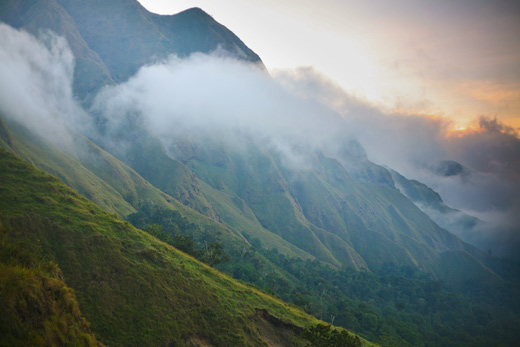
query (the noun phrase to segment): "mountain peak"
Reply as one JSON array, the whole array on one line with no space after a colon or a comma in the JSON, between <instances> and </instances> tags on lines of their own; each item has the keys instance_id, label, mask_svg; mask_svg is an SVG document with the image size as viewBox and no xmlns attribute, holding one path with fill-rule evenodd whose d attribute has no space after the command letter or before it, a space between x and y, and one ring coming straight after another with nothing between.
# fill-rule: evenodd
<instances>
[{"instance_id":1,"label":"mountain peak","mask_svg":"<svg viewBox=\"0 0 520 347\"><path fill-rule=\"evenodd\" d=\"M202 9L198 7L193 7L188 9L187 9L178 13L177 15L183 15L181 14L196 16L204 16L213 17L210 15Z\"/></svg>"},{"instance_id":2,"label":"mountain peak","mask_svg":"<svg viewBox=\"0 0 520 347\"><path fill-rule=\"evenodd\" d=\"M27 29L31 32L37 32L39 28L47 28L66 38L76 58L76 72L74 89L80 98L85 98L89 93L94 94L105 84L123 82L136 73L140 67L166 57L172 54L185 57L197 52L210 53L219 48L228 51L239 59L262 65L261 59L232 32L224 26L215 21L213 17L200 8L194 7L173 15L160 15L149 12L135 0L103 1L88 0L84 1L66 0L38 2L38 6L29 6L22 0L0 2L0 20L19 28Z\"/></svg>"}]
</instances>

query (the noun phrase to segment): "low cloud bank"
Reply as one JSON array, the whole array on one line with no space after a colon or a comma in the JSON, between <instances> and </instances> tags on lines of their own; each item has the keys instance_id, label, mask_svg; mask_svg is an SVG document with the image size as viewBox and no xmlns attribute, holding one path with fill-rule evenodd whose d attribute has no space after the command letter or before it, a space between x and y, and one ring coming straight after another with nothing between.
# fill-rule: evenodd
<instances>
[{"instance_id":1,"label":"low cloud bank","mask_svg":"<svg viewBox=\"0 0 520 347\"><path fill-rule=\"evenodd\" d=\"M172 57L161 64L152 65L141 68L137 74L126 82L118 86L110 86L103 89L93 102L92 111L104 115L117 133L120 124L124 124L128 114L136 113L142 116L144 126L163 140L167 148L179 137L186 138L192 141L202 141L211 138L230 144L229 149L240 150L243 144L239 135L267 146L275 147L288 163L294 165L305 165L300 146L302 144L315 148L331 142L331 136L336 136L344 123L338 114L319 102L303 99L290 93L277 83L263 70L229 57L198 54L194 54L188 60Z\"/></svg>"},{"instance_id":2,"label":"low cloud bank","mask_svg":"<svg viewBox=\"0 0 520 347\"><path fill-rule=\"evenodd\" d=\"M102 88L88 113L107 117L105 136L111 136L111 129L119 129L131 114L140 117L143 126L162 139L168 148L178 136L196 141L211 137L230 143L230 147L240 150L241 144L236 133L277 149L289 165L299 168L309 167L304 148L317 149L332 156L341 151L340 146L355 137L364 146L370 160L395 169L407 177L423 182L439 192L448 205L487 221L485 229L474 233L474 239L468 241L504 254L515 254L520 242L520 141L516 132L495 118L479 117L471 129L463 133L450 133L451 124L446 118L385 113L377 107L345 93L338 85L310 68L271 72L271 76L264 71L224 55L193 54L189 59L170 58L160 63L143 67L136 75L120 85ZM73 57L64 39L43 32L38 39L0 23L0 110L5 118L22 123L40 135L65 147L74 142L68 128L75 128L95 138L90 122L91 116L78 106L72 95ZM438 164L446 159L462 164L465 174L439 174Z\"/></svg>"},{"instance_id":3,"label":"low cloud bank","mask_svg":"<svg viewBox=\"0 0 520 347\"><path fill-rule=\"evenodd\" d=\"M423 182L437 191L448 205L488 222L465 231L464 238L484 249L490 248L500 254L517 257L520 241L520 140L516 131L501 122L495 117L480 116L463 132L453 132L451 123L447 118L416 115L389 114L368 103L358 100L342 91L336 84L310 68L303 68L291 71L279 71L275 76L278 82L294 94L303 98L315 100L332 108L342 116L348 134L356 137L366 150L369 159L377 163L394 169L409 178ZM442 174L438 169L446 161L457 162L462 169Z\"/></svg>"}]
</instances>

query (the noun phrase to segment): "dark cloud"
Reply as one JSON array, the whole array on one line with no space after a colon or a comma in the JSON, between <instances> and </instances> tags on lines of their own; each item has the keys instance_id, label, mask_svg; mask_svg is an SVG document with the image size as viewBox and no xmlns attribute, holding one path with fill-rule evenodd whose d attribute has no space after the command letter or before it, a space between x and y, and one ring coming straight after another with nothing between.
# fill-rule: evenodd
<instances>
[{"instance_id":1,"label":"dark cloud","mask_svg":"<svg viewBox=\"0 0 520 347\"><path fill-rule=\"evenodd\" d=\"M499 175L505 179L520 179L520 140L514 129L502 123L497 118L481 117L475 121L473 129L459 136L455 136L448 139L448 147L451 153L472 168L480 172L495 174Z\"/></svg>"}]
</instances>

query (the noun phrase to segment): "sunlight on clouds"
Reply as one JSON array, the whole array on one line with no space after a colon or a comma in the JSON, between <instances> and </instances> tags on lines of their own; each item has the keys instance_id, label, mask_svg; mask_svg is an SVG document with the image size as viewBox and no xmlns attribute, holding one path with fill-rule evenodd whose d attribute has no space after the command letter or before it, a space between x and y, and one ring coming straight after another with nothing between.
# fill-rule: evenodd
<instances>
[{"instance_id":1,"label":"sunlight on clouds","mask_svg":"<svg viewBox=\"0 0 520 347\"><path fill-rule=\"evenodd\" d=\"M516 19L516 7L512 5L474 2L431 1L384 1L324 0L318 4L308 1L287 0L283 1L265 0L238 1L180 0L175 2L163 0L139 0L143 5L155 12L171 14L198 5L238 35L249 47L259 54L268 70L311 67L330 77L351 94L391 113L397 111L407 114L433 114L447 117L458 123L464 124L481 115L496 116L511 126L520 127L520 88L516 82L503 81L518 81L518 42L514 32L518 32L519 23Z\"/></svg>"},{"instance_id":2,"label":"sunlight on clouds","mask_svg":"<svg viewBox=\"0 0 520 347\"><path fill-rule=\"evenodd\" d=\"M486 101L498 105L510 102L519 102L520 98L520 87L515 83L502 83L491 81L469 81L463 83L459 86L459 90L463 93L468 95L478 100Z\"/></svg>"}]
</instances>

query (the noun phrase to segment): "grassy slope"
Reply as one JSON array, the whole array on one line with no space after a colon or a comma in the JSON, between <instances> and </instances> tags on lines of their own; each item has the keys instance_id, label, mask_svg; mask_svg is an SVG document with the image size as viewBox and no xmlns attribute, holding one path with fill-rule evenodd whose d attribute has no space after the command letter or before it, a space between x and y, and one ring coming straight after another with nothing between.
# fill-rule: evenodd
<instances>
[{"instance_id":1,"label":"grassy slope","mask_svg":"<svg viewBox=\"0 0 520 347\"><path fill-rule=\"evenodd\" d=\"M145 179L160 190L170 195L185 205L190 207L211 218L216 219L216 214L213 208L207 201L201 192L198 181L194 174L184 165L180 162L168 156L159 140L152 136L144 133L138 133L132 140L127 149L124 153L119 153L119 148L127 142L123 141L112 153L117 152L115 156L138 173Z\"/></svg>"},{"instance_id":2,"label":"grassy slope","mask_svg":"<svg viewBox=\"0 0 520 347\"><path fill-rule=\"evenodd\" d=\"M43 253L58 264L62 270L67 284L75 290L83 313L92 325L92 329L102 342L112 345L162 345L170 342L183 343L195 339L218 345L261 345L262 341L254 322L257 308L267 309L272 315L300 326L306 326L317 321L300 311L262 293L241 284L200 263L106 213L90 202L72 191L57 179L37 170L5 151L0 149L0 189L2 196L0 203L0 217L8 229L18 231L12 236L18 239L38 239Z\"/></svg>"},{"instance_id":3,"label":"grassy slope","mask_svg":"<svg viewBox=\"0 0 520 347\"><path fill-rule=\"evenodd\" d=\"M370 267L376 268L388 261L392 261L398 264L416 265L424 271L432 273L438 277L456 285L455 276L462 280L474 279L483 276L496 285L500 285L501 280L496 276L488 276L490 270L482 264L486 256L483 252L462 241L452 234L441 228L416 206L396 189L384 184L354 181L336 159L321 157L319 161L319 170L301 173L297 181L311 182L300 186L304 193L291 189L305 214L312 223L325 226L344 240L349 241ZM460 266L472 266L474 270L470 272L454 274L454 267L458 266L460 261ZM337 228L336 213L341 216L345 229ZM447 257L453 261L451 267Z\"/></svg>"},{"instance_id":4,"label":"grassy slope","mask_svg":"<svg viewBox=\"0 0 520 347\"><path fill-rule=\"evenodd\" d=\"M100 344L90 330L89 325L82 315L73 290L64 283L62 273L54 263L45 261L38 256L37 239L24 240L20 242L13 241L10 235L17 231L8 231L0 222L0 294L0 304L2 311L0 318L0 346L31 346L72 345L95 346Z\"/></svg>"},{"instance_id":5,"label":"grassy slope","mask_svg":"<svg viewBox=\"0 0 520 347\"><path fill-rule=\"evenodd\" d=\"M245 229L254 234L254 230L250 230L251 225L242 225L237 229L218 223L183 204L155 187L130 168L79 134L75 136L76 153L65 152L32 134L20 126L9 121L10 129L2 122L0 126L0 143L8 150L17 154L37 167L57 176L65 183L107 211L123 217L139 208L140 204L144 202L153 204L161 208L176 210L191 222L199 226L201 230L216 235L220 235L218 239L224 246L227 253L240 254L251 246L241 234ZM267 239L272 239L272 248L278 248L282 253L307 259L312 257L268 231L263 232ZM281 273L279 269L263 256L255 253L255 261L259 262L271 272ZM175 178L174 174L170 173L171 178ZM232 263L240 260L232 259Z\"/></svg>"},{"instance_id":6,"label":"grassy slope","mask_svg":"<svg viewBox=\"0 0 520 347\"><path fill-rule=\"evenodd\" d=\"M74 135L75 148L66 152L33 134L23 127L11 121L9 121L9 129L0 117L0 143L3 148L16 154L43 170L58 177L65 183L107 211L123 218L136 211L140 203L147 202L163 208L171 208L207 227L220 228L221 233L225 228L183 205L169 195L163 192L152 185L133 170L78 133Z\"/></svg>"},{"instance_id":7,"label":"grassy slope","mask_svg":"<svg viewBox=\"0 0 520 347\"><path fill-rule=\"evenodd\" d=\"M298 248L267 229L263 228L245 202L244 201L228 193L217 190L205 183L201 182L202 191L206 197L219 212L220 220L250 241L257 239L261 242L262 247L269 250L275 248L281 253L291 257L296 257L304 259L313 259L314 257L308 253Z\"/></svg>"},{"instance_id":8,"label":"grassy slope","mask_svg":"<svg viewBox=\"0 0 520 347\"><path fill-rule=\"evenodd\" d=\"M175 199L156 188L124 164L79 134L75 135L75 154L70 149L67 153L32 134L20 126L9 121L10 129L2 122L0 126L0 140L8 150L16 153L49 173L58 175L68 185L76 190L108 211L123 216L127 214L111 207L120 205L132 208L137 208L141 202L147 202L164 209L172 209L177 211L191 222L199 226L201 231L214 235L218 235L219 242L224 246L225 252L231 256L231 261L218 268L233 274L235 264L244 262L244 254L247 253L247 258L254 266L263 268L266 273L275 274L289 283L296 283L294 277L282 270L263 255L257 252L249 252L250 244L241 234L246 230L254 237L254 230L250 230L250 225L241 225L238 229L218 223L211 219L182 204ZM283 254L300 257L306 259L312 257L270 232L264 230L260 236L262 240L266 239L271 240L272 248L278 248Z\"/></svg>"},{"instance_id":9,"label":"grassy slope","mask_svg":"<svg viewBox=\"0 0 520 347\"><path fill-rule=\"evenodd\" d=\"M72 151L65 152L22 127L12 122L8 122L9 132L13 141L18 154L24 159L32 163L41 169L60 178L65 183L81 194L87 197L105 210L123 217L135 211L134 207L124 199L120 192L115 189L111 184L113 182L108 183L91 171L87 169ZM82 150L87 150L86 143L82 141L82 138L78 135L75 145Z\"/></svg>"},{"instance_id":10,"label":"grassy slope","mask_svg":"<svg viewBox=\"0 0 520 347\"><path fill-rule=\"evenodd\" d=\"M222 221L240 229L244 229L244 224L240 227L238 223L237 213L241 213L243 218L260 227L252 231L262 241L266 241L268 248L274 237L261 234L266 231L276 234L288 243L325 262L339 266L341 263L319 237L320 230L307 221L300 208L287 189L288 185L270 154L244 140L243 152L237 153L233 150L222 148L220 143L205 143L198 148L194 145L196 155L192 159L186 160L187 164L207 186L204 191L212 201L220 201L214 205L223 210L219 210ZM283 251L287 247L283 245L279 250ZM347 253L348 249L342 249Z\"/></svg>"}]
</instances>

